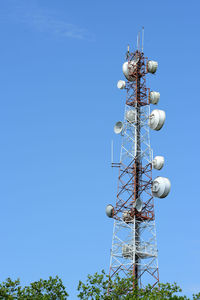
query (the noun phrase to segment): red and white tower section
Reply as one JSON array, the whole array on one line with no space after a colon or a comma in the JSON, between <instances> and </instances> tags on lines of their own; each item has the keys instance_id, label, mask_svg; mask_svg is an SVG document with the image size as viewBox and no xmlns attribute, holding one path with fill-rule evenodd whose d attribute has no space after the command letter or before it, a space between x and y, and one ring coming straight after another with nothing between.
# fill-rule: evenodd
<instances>
[{"instance_id":1,"label":"red and white tower section","mask_svg":"<svg viewBox=\"0 0 200 300\"><path fill-rule=\"evenodd\" d=\"M120 160L117 164L113 163L113 166L119 167L118 188L115 205L109 204L106 208L106 212L107 216L114 219L114 224L110 265L110 279L117 274L123 277L132 274L135 279L133 285L137 282L138 287L143 287L150 283L153 286L159 282L158 261L158 252L157 248L154 203L154 197L164 198L169 194L171 185L168 178L158 176L152 180L152 169L161 170L164 164L164 157L159 154L153 158L149 134L150 129L158 131L162 128L165 122L165 112L160 109L154 109L150 112L150 104L156 106L160 99L160 93L156 91L152 91L146 87L146 74L156 74L158 63L145 57L143 51L137 50L131 54L128 49L126 56L126 60L122 68L126 81L120 80L117 85L118 88L126 91L126 101L125 105L124 122L118 121L114 127L114 132L122 137Z\"/></svg>"}]
</instances>

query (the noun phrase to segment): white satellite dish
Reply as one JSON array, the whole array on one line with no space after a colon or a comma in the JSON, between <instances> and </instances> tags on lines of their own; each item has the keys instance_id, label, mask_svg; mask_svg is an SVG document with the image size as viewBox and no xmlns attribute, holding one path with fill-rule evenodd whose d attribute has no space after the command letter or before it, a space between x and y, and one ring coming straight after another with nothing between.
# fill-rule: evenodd
<instances>
[{"instance_id":1,"label":"white satellite dish","mask_svg":"<svg viewBox=\"0 0 200 300\"><path fill-rule=\"evenodd\" d=\"M123 123L120 121L119 121L115 124L114 128L114 132L117 134L120 134L122 131L123 127Z\"/></svg>"},{"instance_id":2,"label":"white satellite dish","mask_svg":"<svg viewBox=\"0 0 200 300\"><path fill-rule=\"evenodd\" d=\"M150 61L147 62L147 71L150 73L154 74L156 71L158 66L158 62L150 60Z\"/></svg>"},{"instance_id":3,"label":"white satellite dish","mask_svg":"<svg viewBox=\"0 0 200 300\"><path fill-rule=\"evenodd\" d=\"M152 185L152 193L154 197L163 198L165 198L169 193L171 188L171 184L168 178L164 177L158 177L154 179Z\"/></svg>"},{"instance_id":4,"label":"white satellite dish","mask_svg":"<svg viewBox=\"0 0 200 300\"><path fill-rule=\"evenodd\" d=\"M110 204L106 206L106 215L110 218L112 218L114 214L114 207Z\"/></svg>"},{"instance_id":5,"label":"white satellite dish","mask_svg":"<svg viewBox=\"0 0 200 300\"><path fill-rule=\"evenodd\" d=\"M126 85L126 82L122 80L119 80L117 84L118 89L124 89Z\"/></svg>"},{"instance_id":6,"label":"white satellite dish","mask_svg":"<svg viewBox=\"0 0 200 300\"><path fill-rule=\"evenodd\" d=\"M152 164L153 168L159 170L161 170L163 168L164 162L164 157L162 156L156 156L153 161Z\"/></svg>"},{"instance_id":7,"label":"white satellite dish","mask_svg":"<svg viewBox=\"0 0 200 300\"><path fill-rule=\"evenodd\" d=\"M143 202L138 198L136 201L136 203L135 207L138 212L141 212L143 206Z\"/></svg>"},{"instance_id":8,"label":"white satellite dish","mask_svg":"<svg viewBox=\"0 0 200 300\"><path fill-rule=\"evenodd\" d=\"M128 110L126 113L126 117L127 121L131 123L135 123L136 121L136 114L135 110Z\"/></svg>"},{"instance_id":9,"label":"white satellite dish","mask_svg":"<svg viewBox=\"0 0 200 300\"><path fill-rule=\"evenodd\" d=\"M151 91L153 92L150 92L149 99L150 99L150 103L155 105L158 104L158 103L160 99L160 93L155 91Z\"/></svg>"},{"instance_id":10,"label":"white satellite dish","mask_svg":"<svg viewBox=\"0 0 200 300\"><path fill-rule=\"evenodd\" d=\"M133 61L126 62L123 64L122 69L123 73L127 80L132 81L136 80L135 79L135 78L136 77L132 76L135 70L136 70L136 66L137 62L135 60L131 60Z\"/></svg>"},{"instance_id":11,"label":"white satellite dish","mask_svg":"<svg viewBox=\"0 0 200 300\"><path fill-rule=\"evenodd\" d=\"M149 118L149 124L148 124L150 128L157 131L161 129L163 127L166 117L165 111L156 109L157 110L153 110Z\"/></svg>"}]
</instances>

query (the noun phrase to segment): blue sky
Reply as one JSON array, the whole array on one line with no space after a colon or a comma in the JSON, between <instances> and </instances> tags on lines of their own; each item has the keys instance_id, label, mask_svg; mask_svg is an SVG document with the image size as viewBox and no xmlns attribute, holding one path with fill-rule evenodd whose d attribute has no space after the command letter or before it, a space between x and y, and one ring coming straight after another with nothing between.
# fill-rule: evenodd
<instances>
[{"instance_id":1,"label":"blue sky","mask_svg":"<svg viewBox=\"0 0 200 300\"><path fill-rule=\"evenodd\" d=\"M156 217L160 280L164 282L177 282L188 295L200 291L199 271L200 265L200 230L199 171L200 167L199 154L199 119L200 103L199 99L200 41L199 1L120 1L14 0L0 0L0 97L1 101L0 114L0 197L1 201L0 218L1 253L0 258L0 280L10 277L15 278L20 277L23 284L58 274L63 280L70 295L69 299L76 299L76 289L79 279L84 280L88 274L104 269L108 272L111 245L113 222L105 216L105 206L109 203L114 203L117 189L117 171L110 168L110 141L114 138L115 148L115 160L119 160L120 146L120 138L113 133L113 126L116 121L122 119L125 101L125 93L117 89L116 84L119 79L123 79L122 66L128 42L135 49L137 32L143 25L145 29L145 40L144 45L145 55L159 62L157 75L147 79L148 86L162 93L158 108L166 110L166 124L160 132L151 132L151 144L155 154L165 156L166 162L165 166L159 174L170 178L172 185L171 193L166 199L156 199Z\"/></svg>"}]
</instances>

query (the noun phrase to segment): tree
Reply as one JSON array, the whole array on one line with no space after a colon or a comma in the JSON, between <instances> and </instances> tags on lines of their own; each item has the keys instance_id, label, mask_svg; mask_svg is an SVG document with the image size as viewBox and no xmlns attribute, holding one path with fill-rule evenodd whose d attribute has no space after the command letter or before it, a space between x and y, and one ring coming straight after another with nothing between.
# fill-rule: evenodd
<instances>
[{"instance_id":1,"label":"tree","mask_svg":"<svg viewBox=\"0 0 200 300\"><path fill-rule=\"evenodd\" d=\"M29 286L21 287L19 278L18 280L13 281L9 278L4 282L0 283L0 299L9 300L34 300L66 300L68 295L64 286L61 279L57 276L55 278L49 277L49 279L47 280L39 279L41 280L31 283Z\"/></svg>"},{"instance_id":2,"label":"tree","mask_svg":"<svg viewBox=\"0 0 200 300\"><path fill-rule=\"evenodd\" d=\"M167 283L165 284L159 283L156 287L152 288L149 284L145 289L132 289L133 281L133 277L131 276L128 278L120 278L117 274L114 280L109 280L109 275L108 277L103 270L101 274L96 273L93 275L88 275L86 283L80 281L78 287L79 292L78 297L83 300L102 300L100 299L109 300L125 300L123 299L131 300L135 299L156 300L172 299L175 300L177 299L182 300L188 300L188 298L185 296L176 295L178 293L183 291L178 287L176 283L172 284ZM197 300L200 299L200 293L193 296L193 300Z\"/></svg>"},{"instance_id":3,"label":"tree","mask_svg":"<svg viewBox=\"0 0 200 300\"><path fill-rule=\"evenodd\" d=\"M143 289L132 289L133 285L133 277L125 278L120 278L117 274L114 280L109 280L109 277L103 270L101 274L96 273L93 275L88 275L86 283L80 281L78 287L79 295L78 293L78 298L84 300L132 300L136 299L155 300L163 300L167 299L176 300L190 300L185 296L176 295L178 293L183 291L178 287L176 283L172 284L167 283L163 284L161 283L157 286L153 288L149 285ZM28 286L22 287L19 279L13 281L9 278L4 282L0 283L0 299L5 300L67 300L68 295L61 279L57 276L54 278L50 277L46 280L41 279L38 281L32 283ZM200 300L200 293L193 296L193 300Z\"/></svg>"}]
</instances>

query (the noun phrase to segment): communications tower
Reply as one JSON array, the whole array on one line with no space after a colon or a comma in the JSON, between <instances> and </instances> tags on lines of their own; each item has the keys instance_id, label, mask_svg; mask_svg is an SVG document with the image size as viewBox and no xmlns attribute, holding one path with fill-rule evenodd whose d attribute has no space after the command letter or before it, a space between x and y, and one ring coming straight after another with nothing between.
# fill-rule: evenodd
<instances>
[{"instance_id":1,"label":"communications tower","mask_svg":"<svg viewBox=\"0 0 200 300\"><path fill-rule=\"evenodd\" d=\"M136 51L132 52L129 51L129 45L126 55L126 60L122 68L126 81L122 80L118 81L117 88L126 90L126 101L125 105L124 122L118 121L114 127L114 133L121 134L122 139L120 159L120 163L112 163L112 167L119 167L118 188L115 206L110 204L106 206L106 212L107 216L114 219L114 224L110 264L110 278L112 278L117 274L123 277L132 274L135 279L133 283L133 288L136 281L137 286L141 288L148 284L154 286L159 282L158 259L158 252L157 248L154 203L154 197L163 198L169 194L171 186L170 182L168 178L158 176L153 181L152 176L152 169L161 170L164 164L164 156L159 156L153 157L152 150L150 145L149 128L159 131L165 123L165 112L159 109L155 109L150 113L150 104L157 105L160 98L160 92L152 91L146 87L146 74L155 74L158 66L158 63L145 57L142 49L138 45Z\"/></svg>"}]
</instances>

